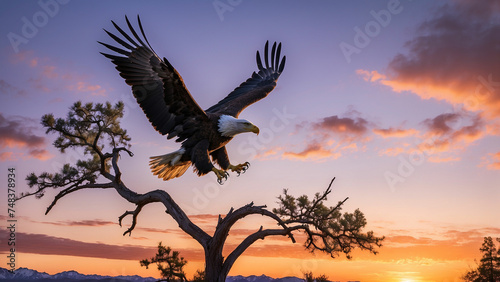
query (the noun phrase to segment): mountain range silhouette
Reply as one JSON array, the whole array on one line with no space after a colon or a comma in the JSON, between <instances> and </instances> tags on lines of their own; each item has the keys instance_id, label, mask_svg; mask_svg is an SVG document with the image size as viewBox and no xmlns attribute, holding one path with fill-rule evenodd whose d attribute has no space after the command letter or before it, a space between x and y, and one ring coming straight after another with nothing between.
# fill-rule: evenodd
<instances>
[{"instance_id":1,"label":"mountain range silhouette","mask_svg":"<svg viewBox=\"0 0 500 282\"><path fill-rule=\"evenodd\" d=\"M75 271L66 271L52 275L27 268L18 268L13 274L4 268L0 268L0 281L68 281L89 282L93 282L97 281L102 282L153 282L158 280L157 278L149 277L143 277L135 275L133 276L121 276L123 275L112 277L113 276L89 275L81 274ZM253 275L248 277L240 276L231 276L226 279L226 282L302 282L303 280L296 277L288 277L275 279L264 275L258 276Z\"/></svg>"}]
</instances>

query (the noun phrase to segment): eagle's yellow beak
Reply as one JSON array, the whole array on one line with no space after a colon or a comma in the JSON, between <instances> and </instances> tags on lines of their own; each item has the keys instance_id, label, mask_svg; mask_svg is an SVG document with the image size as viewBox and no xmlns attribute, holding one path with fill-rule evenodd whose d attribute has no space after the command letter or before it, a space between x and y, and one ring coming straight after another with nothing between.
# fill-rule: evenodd
<instances>
[{"instance_id":1,"label":"eagle's yellow beak","mask_svg":"<svg viewBox=\"0 0 500 282\"><path fill-rule=\"evenodd\" d=\"M260 131L258 127L252 124L253 125L249 126L249 131L254 133L258 135Z\"/></svg>"}]
</instances>

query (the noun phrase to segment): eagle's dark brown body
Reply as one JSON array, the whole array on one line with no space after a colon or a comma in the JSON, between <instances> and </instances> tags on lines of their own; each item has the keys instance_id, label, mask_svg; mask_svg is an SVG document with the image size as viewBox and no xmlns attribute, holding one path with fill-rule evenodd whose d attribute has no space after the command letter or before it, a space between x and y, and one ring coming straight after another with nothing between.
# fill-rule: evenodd
<instances>
[{"instance_id":1,"label":"eagle's dark brown body","mask_svg":"<svg viewBox=\"0 0 500 282\"><path fill-rule=\"evenodd\" d=\"M208 155L211 155L213 161L217 163L222 169L227 170L230 163L227 154L225 147L224 146L234 137L223 137L218 131L218 123L220 115L216 114L208 114L210 124L208 124L204 127L196 134L192 138L185 140L182 144L182 148L186 149L180 161L183 162L195 160L195 167L199 175L203 175L209 173L212 168Z\"/></svg>"}]
</instances>

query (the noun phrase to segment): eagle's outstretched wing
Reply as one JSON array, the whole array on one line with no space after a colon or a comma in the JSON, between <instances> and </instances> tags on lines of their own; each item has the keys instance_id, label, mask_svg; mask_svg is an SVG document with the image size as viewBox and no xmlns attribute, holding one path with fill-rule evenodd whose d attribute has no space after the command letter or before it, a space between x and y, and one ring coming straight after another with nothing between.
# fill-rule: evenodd
<instances>
[{"instance_id":1,"label":"eagle's outstretched wing","mask_svg":"<svg viewBox=\"0 0 500 282\"><path fill-rule=\"evenodd\" d=\"M104 43L98 42L113 51L124 56L119 56L100 53L112 60L120 74L131 87L134 95L140 106L155 129L163 135L168 135L168 139L178 137L176 141L180 142L192 136L199 128L201 123L208 122L208 116L198 105L185 86L182 78L165 57L162 61L151 47L145 35L139 16L138 23L143 37L147 45L140 38L126 17L127 24L135 40L112 21L115 28L126 40L122 39L106 30L104 31L121 46L120 48Z\"/></svg>"},{"instance_id":2,"label":"eagle's outstretched wing","mask_svg":"<svg viewBox=\"0 0 500 282\"><path fill-rule=\"evenodd\" d=\"M224 114L238 117L239 113L252 104L266 97L274 88L279 77L285 66L286 56L284 56L282 60L280 59L281 45L280 42L276 48L276 42L273 44L271 52L271 65L269 65L269 45L266 41L264 52L265 68L262 64L261 57L258 50L256 54L257 65L259 70L258 73L253 72L252 76L231 92L230 94L213 106L206 110L206 112Z\"/></svg>"}]
</instances>

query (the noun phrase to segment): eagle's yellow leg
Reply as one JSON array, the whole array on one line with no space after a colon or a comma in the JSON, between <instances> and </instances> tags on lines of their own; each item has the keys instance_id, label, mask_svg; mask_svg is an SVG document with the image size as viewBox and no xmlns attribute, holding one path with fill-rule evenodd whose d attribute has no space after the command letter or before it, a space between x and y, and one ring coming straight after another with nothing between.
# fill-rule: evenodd
<instances>
[{"instance_id":1,"label":"eagle's yellow leg","mask_svg":"<svg viewBox=\"0 0 500 282\"><path fill-rule=\"evenodd\" d=\"M244 162L246 163L235 165L237 166L233 165L230 164L228 168L229 169L234 172L237 172L238 176L242 173L245 173L248 168L249 168L250 164L249 162Z\"/></svg>"},{"instance_id":2,"label":"eagle's yellow leg","mask_svg":"<svg viewBox=\"0 0 500 282\"><path fill-rule=\"evenodd\" d=\"M223 184L226 179L227 181L227 179L229 175L226 171L217 169L218 168L213 167L212 170L216 175L217 177L217 182L221 185Z\"/></svg>"}]
</instances>

